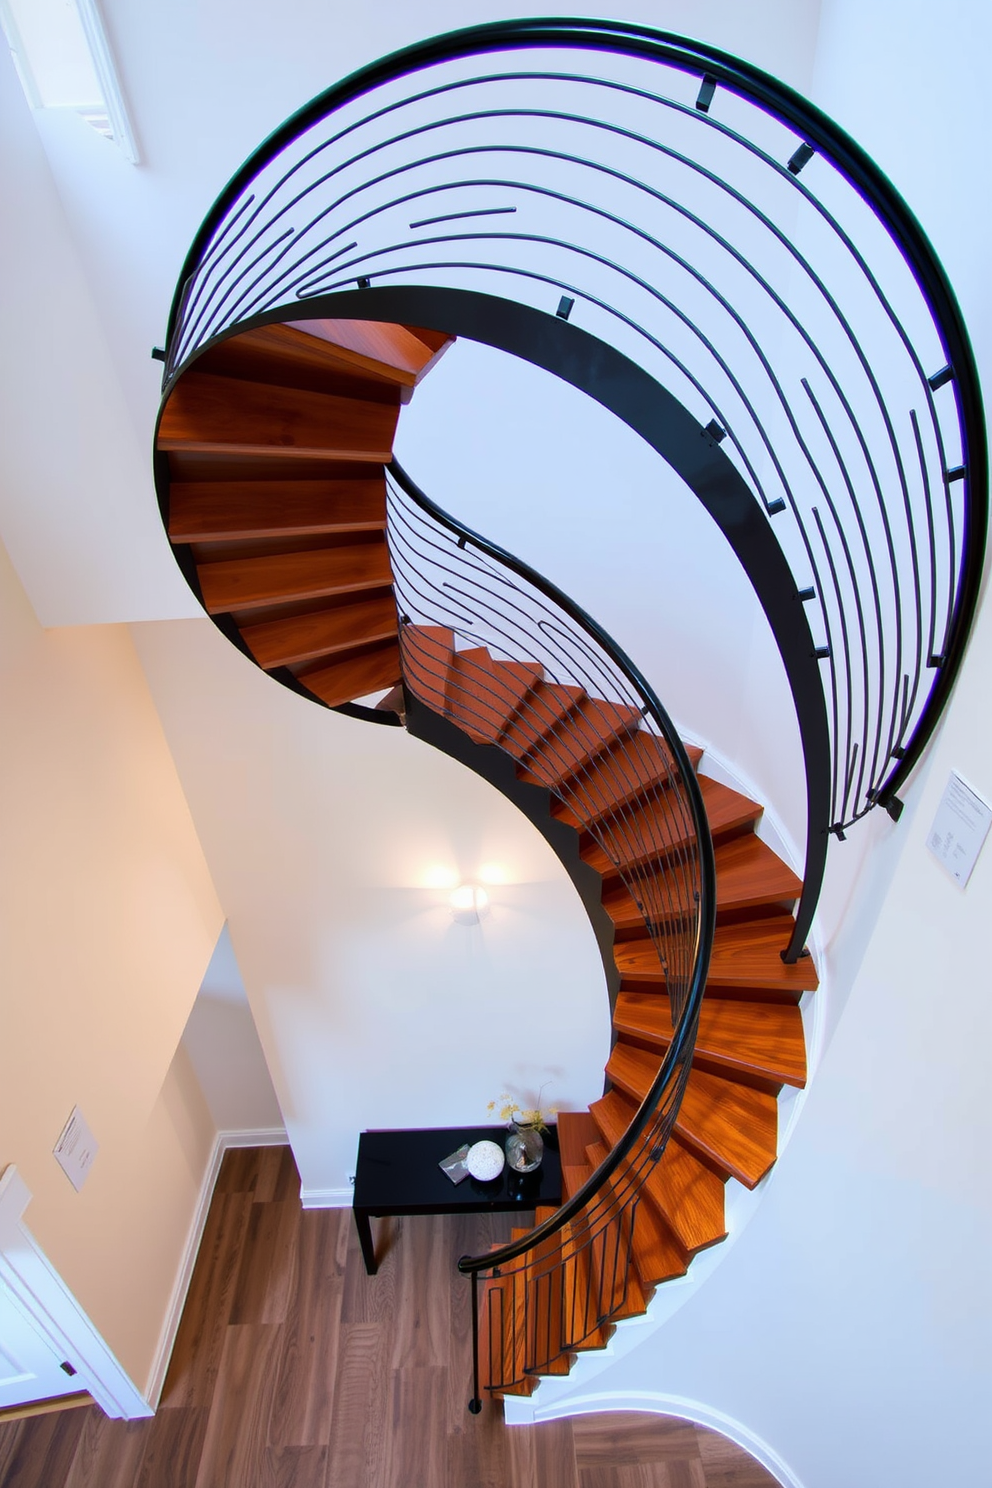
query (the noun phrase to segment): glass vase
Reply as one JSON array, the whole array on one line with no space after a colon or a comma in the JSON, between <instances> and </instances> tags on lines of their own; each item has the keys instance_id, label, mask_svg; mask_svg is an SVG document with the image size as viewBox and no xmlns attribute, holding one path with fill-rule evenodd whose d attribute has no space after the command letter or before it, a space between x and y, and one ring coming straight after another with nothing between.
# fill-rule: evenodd
<instances>
[{"instance_id":1,"label":"glass vase","mask_svg":"<svg viewBox=\"0 0 992 1488\"><path fill-rule=\"evenodd\" d=\"M537 1127L511 1122L510 1129L504 1145L507 1167L513 1173L524 1174L536 1170L542 1162L544 1150L543 1136Z\"/></svg>"}]
</instances>

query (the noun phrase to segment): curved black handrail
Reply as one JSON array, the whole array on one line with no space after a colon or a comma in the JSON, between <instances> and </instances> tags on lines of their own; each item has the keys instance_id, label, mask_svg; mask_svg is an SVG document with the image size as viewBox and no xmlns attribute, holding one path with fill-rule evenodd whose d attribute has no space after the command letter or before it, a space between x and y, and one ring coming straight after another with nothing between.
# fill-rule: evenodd
<instances>
[{"instance_id":1,"label":"curved black handrail","mask_svg":"<svg viewBox=\"0 0 992 1488\"><path fill-rule=\"evenodd\" d=\"M933 733L960 666L979 593L987 529L987 461L984 418L974 359L953 293L922 229L881 171L844 131L792 90L751 65L696 42L623 22L546 18L475 26L393 53L325 91L275 131L232 179L205 221L186 259L170 316L166 384L201 346L234 327L271 314L280 282L291 296L293 265L280 267L294 229L246 256L246 236L268 199L251 197L252 183L321 120L382 88L386 102L363 120L346 124L335 140L420 100L497 78L463 78L393 98L388 87L439 65L492 53L548 48L647 60L702 81L694 106L603 77L571 78L662 104L674 115L702 122L771 169L830 227L888 318L923 398L922 413L911 407L912 438L898 431L853 327L810 264L777 226L732 185L697 161L691 168L749 209L803 267L859 359L884 430L878 452L827 361L806 337L855 442L847 452L838 443L824 397L805 376L801 385L826 455L817 455L747 323L692 263L655 238L652 246L683 266L731 317L763 366L825 510L801 514L772 436L750 403L745 380L673 299L658 295L648 282L599 254L602 270L625 275L698 335L719 377L728 379L771 463L782 498L771 500L746 444L691 366L658 337L653 342L675 371L715 411L711 443L725 437L741 462L765 521L787 507L801 542L795 582L782 599L803 601L791 614L806 628L805 605L817 608L825 644L809 647L823 671L813 682L828 699L832 757L824 756L809 703L802 728L808 802L805 886L788 960L799 954L810 924L822 876L828 830L838 834L878 803L899 814L898 793ZM818 154L880 221L913 277L946 364L927 375L923 357L888 300L879 276L843 225L798 176ZM551 246L565 260L588 250L562 239L496 229L516 207L487 205L470 214L487 220L456 232L444 225L467 214L419 218L411 228L441 222L442 230L414 246L462 249L463 267L529 276L597 304L587 285L510 262L520 244L541 253ZM351 284L427 270L458 271L459 254L436 252L431 263L406 263L403 242L353 254L339 224L331 237L341 244L317 262L318 245L305 249L295 293L329 296ZM786 166L715 115L723 94L753 105L798 137L799 145ZM883 646L883 602L872 537L859 506L859 483L880 529L878 545L893 622L890 657ZM960 452L949 452L934 395L948 381L953 387ZM213 271L235 247L240 255L237 279L202 298L196 276ZM701 224L762 286L798 330L800 318L728 241ZM795 644L784 607L774 616L765 597L763 603L781 648ZM905 508L905 536L893 536L883 487L891 463L892 511ZM481 242L505 245L502 261L479 264L474 247ZM651 342L651 335L613 303L599 306ZM328 147L316 141L275 190ZM687 216L685 208L646 183L622 177ZM636 133L575 115L574 122L639 139ZM810 685L798 658L785 665L798 703L797 676ZM563 193L560 200L605 219L601 208ZM922 487L920 518L911 513L909 480ZM407 140L436 126L422 119L397 137ZM395 197L386 207L432 194L429 186ZM668 144L640 139L675 160L687 160ZM613 217L616 227L647 237L637 224ZM523 181L501 180L520 193L538 189ZM909 625L906 660L901 657L903 620ZM566 154L588 168L606 169L594 161ZM459 158L496 145L455 150ZM479 110L460 121L499 116ZM919 600L928 575L927 614ZM455 179L450 189L481 184ZM313 188L297 177L301 197ZM935 542L937 517L946 528Z\"/></svg>"},{"instance_id":2,"label":"curved black handrail","mask_svg":"<svg viewBox=\"0 0 992 1488\"><path fill-rule=\"evenodd\" d=\"M677 988L671 977L673 1037L657 1075L623 1138L574 1196L524 1238L477 1257L461 1257L458 1269L468 1276L504 1267L558 1235L571 1221L597 1204L611 1179L641 1159L640 1144L650 1128L650 1162L659 1160L676 1114L689 1069L706 982L716 920L716 885L714 852L701 792L685 747L666 710L643 675L614 639L565 592L522 560L464 524L431 501L394 458L388 473L416 509L428 518L433 527L454 537L452 555L463 554L466 565L480 554L511 576L515 590L533 591L553 607L545 613L560 612L628 686L646 722L653 723L672 760L673 772L691 815L696 889L691 921L690 973L685 988ZM399 524L393 516L390 525L398 603L402 612L406 601ZM455 582L454 608L462 607L466 587Z\"/></svg>"}]
</instances>

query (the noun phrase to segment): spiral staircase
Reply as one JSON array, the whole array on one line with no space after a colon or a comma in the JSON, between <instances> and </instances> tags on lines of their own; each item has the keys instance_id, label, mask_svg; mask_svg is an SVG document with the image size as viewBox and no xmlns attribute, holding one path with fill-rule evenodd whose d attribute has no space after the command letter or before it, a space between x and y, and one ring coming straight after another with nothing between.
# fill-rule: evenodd
<instances>
[{"instance_id":1,"label":"spiral staircase","mask_svg":"<svg viewBox=\"0 0 992 1488\"><path fill-rule=\"evenodd\" d=\"M502 658L483 646L457 646L453 629L403 623L394 589L387 530L387 473L399 409L451 342L433 332L392 324L324 320L266 327L228 338L205 353L176 381L163 407L156 446L170 541L209 614L259 666L329 707L359 703L405 715L404 692L455 725L476 746L500 749L514 759L518 780L539 789L553 818L572 830L576 857L599 875L603 908L613 925L614 1045L606 1070L608 1093L587 1112L560 1114L559 1130L565 1197L577 1194L623 1137L657 1077L675 1032L665 976L650 931L644 894L631 894L630 872L663 884L667 865L690 845L686 822L666 797L671 760L663 743L643 730L641 711L550 680L540 663ZM776 1161L778 1092L805 1084L806 1060L799 997L817 985L812 961L783 962L801 882L755 833L761 806L716 781L698 781L715 852L717 926L691 1067L670 1140L646 1183L634 1217L616 1199L595 1227L599 1254L621 1239L629 1259L611 1258L607 1278L580 1244L538 1272L544 1292L554 1284L558 1324L536 1339L538 1303L531 1300L532 1328L502 1328L497 1346L493 1311L507 1306L498 1277L488 1282L484 1306L490 1374L507 1391L533 1388L536 1361L559 1373L575 1348L601 1345L613 1320L643 1310L654 1285L685 1272L694 1253L725 1238L724 1185L730 1177L753 1189ZM666 889L662 919L679 922L695 909ZM604 822L620 832L620 855L603 842ZM534 1270L535 1258L527 1255L511 1286ZM694 767L702 751L687 750Z\"/></svg>"},{"instance_id":2,"label":"spiral staircase","mask_svg":"<svg viewBox=\"0 0 992 1488\"><path fill-rule=\"evenodd\" d=\"M559 1118L564 1203L491 1253L458 1262L472 1284L476 1372L472 1397L530 1393L541 1374L560 1374L726 1233L725 1184L759 1185L776 1159L778 1094L807 1078L800 999L818 984L807 944L831 842L880 805L898 820L901 790L939 721L962 660L979 593L987 525L985 428L974 360L953 295L921 229L870 159L814 107L753 67L700 44L620 22L539 20L485 25L413 46L340 82L277 130L225 187L187 255L170 316L155 457L160 507L177 560L207 612L236 646L285 687L374 724L404 726L482 774L524 811L552 844L582 895L603 954L615 1035L602 1099ZM599 400L655 449L707 511L745 572L776 644L795 707L806 792L805 863L801 880L755 833L762 807L705 775L638 667L570 596L429 500L391 454L400 408L458 335L525 358Z\"/></svg>"}]
</instances>

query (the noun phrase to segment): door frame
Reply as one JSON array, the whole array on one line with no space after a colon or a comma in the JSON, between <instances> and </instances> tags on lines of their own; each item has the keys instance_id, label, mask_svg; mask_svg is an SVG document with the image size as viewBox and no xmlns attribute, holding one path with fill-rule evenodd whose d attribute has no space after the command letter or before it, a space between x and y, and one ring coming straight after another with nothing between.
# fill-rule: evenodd
<instances>
[{"instance_id":1,"label":"door frame","mask_svg":"<svg viewBox=\"0 0 992 1488\"><path fill-rule=\"evenodd\" d=\"M154 1415L153 1409L104 1340L34 1238L22 1217L33 1195L13 1164L8 1164L0 1175L0 1278L56 1354L74 1366L79 1389L87 1391L108 1417L134 1419Z\"/></svg>"}]
</instances>

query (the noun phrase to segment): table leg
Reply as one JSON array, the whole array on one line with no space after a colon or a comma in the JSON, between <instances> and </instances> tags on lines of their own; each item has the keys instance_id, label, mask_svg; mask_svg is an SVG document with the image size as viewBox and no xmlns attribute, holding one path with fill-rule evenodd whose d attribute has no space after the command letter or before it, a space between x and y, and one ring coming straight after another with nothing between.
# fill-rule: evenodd
<instances>
[{"instance_id":1,"label":"table leg","mask_svg":"<svg viewBox=\"0 0 992 1488\"><path fill-rule=\"evenodd\" d=\"M353 1212L363 1257L367 1274L374 1275L377 1271L377 1266L371 1227L371 1218L369 1212L363 1209L354 1208Z\"/></svg>"}]
</instances>

